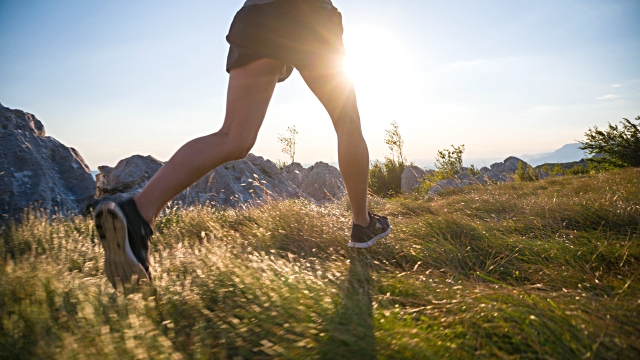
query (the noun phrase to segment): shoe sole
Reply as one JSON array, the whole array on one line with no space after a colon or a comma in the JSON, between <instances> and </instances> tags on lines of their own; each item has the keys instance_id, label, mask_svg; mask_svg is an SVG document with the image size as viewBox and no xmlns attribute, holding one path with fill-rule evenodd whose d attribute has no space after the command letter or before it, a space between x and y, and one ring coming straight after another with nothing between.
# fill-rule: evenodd
<instances>
[{"instance_id":1,"label":"shoe sole","mask_svg":"<svg viewBox=\"0 0 640 360\"><path fill-rule=\"evenodd\" d=\"M390 234L392 227L391 229L391 225L387 231L376 236L370 240L362 243L350 241L348 244L348 247L359 248L366 248L370 247L377 241L385 237Z\"/></svg>"},{"instance_id":2,"label":"shoe sole","mask_svg":"<svg viewBox=\"0 0 640 360\"><path fill-rule=\"evenodd\" d=\"M148 275L141 264L137 260L133 254L128 239L126 218L116 203L108 202L99 205L96 209L94 217L95 225L103 247L105 255L105 260L104 267L106 276L115 289L119 289L122 285L131 283L132 277L137 276L137 285L141 279L145 279L149 281Z\"/></svg>"}]
</instances>

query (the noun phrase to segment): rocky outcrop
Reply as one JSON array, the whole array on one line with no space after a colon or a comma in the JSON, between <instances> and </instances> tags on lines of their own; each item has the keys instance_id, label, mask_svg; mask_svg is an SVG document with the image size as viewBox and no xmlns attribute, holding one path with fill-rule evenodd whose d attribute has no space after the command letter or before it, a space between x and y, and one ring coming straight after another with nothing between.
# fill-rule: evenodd
<instances>
[{"instance_id":1,"label":"rocky outcrop","mask_svg":"<svg viewBox=\"0 0 640 360\"><path fill-rule=\"evenodd\" d=\"M432 195L430 196L436 195L447 189L458 188L462 187L462 184L460 182L453 179L444 179L446 180L441 180L436 183L428 192L427 195Z\"/></svg>"},{"instance_id":2,"label":"rocky outcrop","mask_svg":"<svg viewBox=\"0 0 640 360\"><path fill-rule=\"evenodd\" d=\"M302 192L317 202L323 203L329 201L341 198L346 194L346 189L340 171L336 168L324 162L317 162L305 170L300 163L294 163L286 166L283 170L285 177L295 185Z\"/></svg>"},{"instance_id":3,"label":"rocky outcrop","mask_svg":"<svg viewBox=\"0 0 640 360\"><path fill-rule=\"evenodd\" d=\"M529 165L525 162L515 157L508 157L502 162L493 164L489 167L482 167L479 171L479 175L473 177L469 172L469 168L462 168L460 173L453 179L442 180L437 183L428 191L428 195L435 195L447 189L471 185L486 185L504 183L514 181L515 175L518 169L518 166L521 162L526 169ZM543 178L549 175L538 170L538 178Z\"/></svg>"},{"instance_id":4,"label":"rocky outcrop","mask_svg":"<svg viewBox=\"0 0 640 360\"><path fill-rule=\"evenodd\" d=\"M464 171L462 172L461 172L456 176L459 181L472 180L473 178L468 172Z\"/></svg>"},{"instance_id":5,"label":"rocky outcrop","mask_svg":"<svg viewBox=\"0 0 640 360\"><path fill-rule=\"evenodd\" d=\"M273 162L250 153L245 159L226 163L210 172L175 199L184 205L207 204L235 207L243 205L262 203L268 201L295 198L308 198L289 181Z\"/></svg>"},{"instance_id":6,"label":"rocky outcrop","mask_svg":"<svg viewBox=\"0 0 640 360\"><path fill-rule=\"evenodd\" d=\"M138 193L151 178L162 166L162 162L150 156L135 155L119 161L115 167L105 166L98 166L100 172L96 177L96 192L95 196L100 202L106 200L118 202L133 196Z\"/></svg>"},{"instance_id":7,"label":"rocky outcrop","mask_svg":"<svg viewBox=\"0 0 640 360\"><path fill-rule=\"evenodd\" d=\"M267 201L294 198L307 198L292 183L288 181L274 163L249 153L245 159L229 162L213 170L180 194L173 200L176 205L187 206L202 204L231 207L235 208L247 204L253 204ZM98 183L96 195L97 199L95 204L107 200L117 202L137 194L158 170L162 167L162 162L150 156L136 155L122 160L114 167L103 166L99 167Z\"/></svg>"},{"instance_id":8,"label":"rocky outcrop","mask_svg":"<svg viewBox=\"0 0 640 360\"><path fill-rule=\"evenodd\" d=\"M401 191L404 193L411 193L414 189L420 185L421 181L426 176L427 172L421 168L413 165L409 165L404 167L405 168L401 176Z\"/></svg>"},{"instance_id":9,"label":"rocky outcrop","mask_svg":"<svg viewBox=\"0 0 640 360\"><path fill-rule=\"evenodd\" d=\"M300 163L294 162L285 166L282 171L286 179L293 183L294 185L298 186L303 183L305 174L306 174L305 169Z\"/></svg>"},{"instance_id":10,"label":"rocky outcrop","mask_svg":"<svg viewBox=\"0 0 640 360\"><path fill-rule=\"evenodd\" d=\"M503 174L510 175L515 174L518 169L518 165L522 162L525 166L529 165L521 159L511 156L507 158L501 163L495 163L490 165L491 171L497 174Z\"/></svg>"},{"instance_id":11,"label":"rocky outcrop","mask_svg":"<svg viewBox=\"0 0 640 360\"><path fill-rule=\"evenodd\" d=\"M83 213L91 202L95 191L96 183L81 155L75 149L67 147L55 139L46 135L43 124L33 115L20 110L13 110L0 105L0 214L4 218L18 218L26 208L37 208L47 210L54 214Z\"/></svg>"}]
</instances>

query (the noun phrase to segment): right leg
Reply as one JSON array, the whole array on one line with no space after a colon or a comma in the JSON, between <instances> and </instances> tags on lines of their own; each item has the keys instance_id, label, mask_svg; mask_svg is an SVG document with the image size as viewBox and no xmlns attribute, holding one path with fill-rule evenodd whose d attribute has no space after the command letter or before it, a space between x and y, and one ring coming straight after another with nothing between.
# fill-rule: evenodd
<instances>
[{"instance_id":1,"label":"right leg","mask_svg":"<svg viewBox=\"0 0 640 360\"><path fill-rule=\"evenodd\" d=\"M264 118L281 70L284 64L273 59L261 59L230 71L226 114L223 126L218 132L192 140L180 148L171 158L152 178L135 198L135 202L141 215L152 227L157 215L168 202L207 173L225 162L244 158L252 148Z\"/></svg>"},{"instance_id":2,"label":"right leg","mask_svg":"<svg viewBox=\"0 0 640 360\"><path fill-rule=\"evenodd\" d=\"M300 72L308 86L321 102L329 114L338 138L338 161L352 209L353 215L353 223L366 227L370 220L368 215L367 202L368 187L369 155L367 145L363 136L353 83L346 76L343 69L337 66L321 66L321 67Z\"/></svg>"},{"instance_id":3,"label":"right leg","mask_svg":"<svg viewBox=\"0 0 640 360\"><path fill-rule=\"evenodd\" d=\"M330 114L338 139L338 154L340 169L347 191L353 214L353 223L349 247L366 248L371 246L378 240L388 235L391 231L391 227L386 217L377 215L369 212L367 206L367 196L369 161L368 149L362 133L354 88L352 83L346 76L342 68L338 66L331 66L330 61L328 66L321 66L301 71L302 77Z\"/></svg>"}]
</instances>

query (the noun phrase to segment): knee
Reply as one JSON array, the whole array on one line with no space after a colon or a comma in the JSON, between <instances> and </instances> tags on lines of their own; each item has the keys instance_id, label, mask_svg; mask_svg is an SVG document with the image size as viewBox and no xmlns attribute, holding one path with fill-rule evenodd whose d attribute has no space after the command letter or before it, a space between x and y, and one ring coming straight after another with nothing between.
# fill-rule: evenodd
<instances>
[{"instance_id":1,"label":"knee","mask_svg":"<svg viewBox=\"0 0 640 360\"><path fill-rule=\"evenodd\" d=\"M233 132L229 131L222 130L215 134L220 136L224 145L226 151L224 151L227 155L225 160L230 161L237 160L245 158L249 153L255 143L256 139L254 136L248 136L245 134Z\"/></svg>"},{"instance_id":2,"label":"knee","mask_svg":"<svg viewBox=\"0 0 640 360\"><path fill-rule=\"evenodd\" d=\"M334 128L339 139L350 139L356 141L363 139L362 129L360 123L357 118L342 118L334 120Z\"/></svg>"}]
</instances>

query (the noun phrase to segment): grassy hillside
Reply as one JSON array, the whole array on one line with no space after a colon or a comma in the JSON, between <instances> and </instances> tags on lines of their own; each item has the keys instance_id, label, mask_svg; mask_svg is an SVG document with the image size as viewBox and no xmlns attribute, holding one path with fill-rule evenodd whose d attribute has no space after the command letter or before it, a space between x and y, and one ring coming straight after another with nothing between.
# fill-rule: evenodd
<instances>
[{"instance_id":1,"label":"grassy hillside","mask_svg":"<svg viewBox=\"0 0 640 360\"><path fill-rule=\"evenodd\" d=\"M394 232L370 250L347 250L350 221L346 203L320 207L297 201L281 202L247 210L223 212L205 208L169 212L159 222L152 246L155 285L114 292L102 272L102 253L90 221L81 218L48 222L34 216L20 225L0 230L0 358L213 359L315 358L340 359L438 359L447 358L640 359L640 170L627 170L605 174L556 178L530 183L513 183L489 187L466 187L429 200L409 198L371 200L372 209L391 218Z\"/></svg>"}]
</instances>

